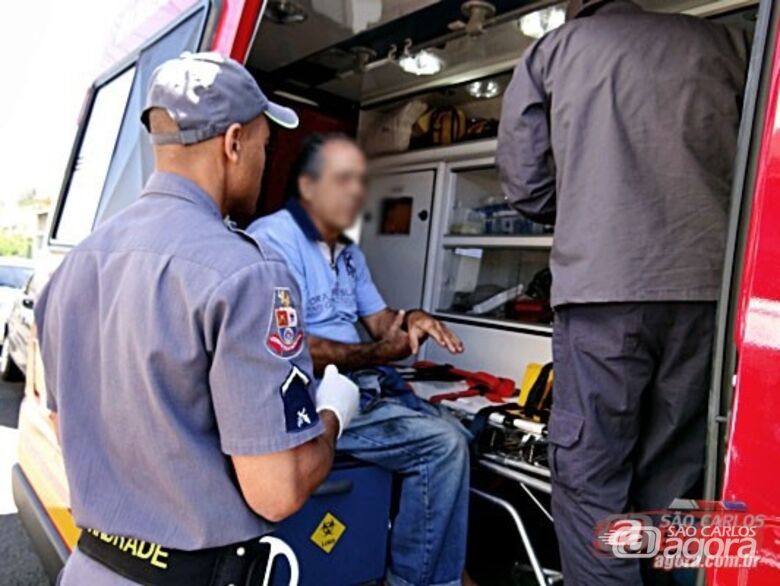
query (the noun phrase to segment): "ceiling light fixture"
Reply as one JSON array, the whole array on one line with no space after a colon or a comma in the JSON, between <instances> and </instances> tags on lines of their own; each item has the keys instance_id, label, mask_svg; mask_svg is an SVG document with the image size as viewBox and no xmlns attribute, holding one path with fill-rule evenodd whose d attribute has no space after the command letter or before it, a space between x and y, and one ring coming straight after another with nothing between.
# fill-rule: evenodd
<instances>
[{"instance_id":1,"label":"ceiling light fixture","mask_svg":"<svg viewBox=\"0 0 780 586\"><path fill-rule=\"evenodd\" d=\"M552 30L564 24L565 20L565 9L561 6L552 6L520 17L517 22L517 27L525 36L536 39L540 38Z\"/></svg>"},{"instance_id":2,"label":"ceiling light fixture","mask_svg":"<svg viewBox=\"0 0 780 586\"><path fill-rule=\"evenodd\" d=\"M350 50L354 57L354 64L353 71L356 73L362 73L366 72L370 63L376 59L377 55L376 51L369 47L357 46L350 49Z\"/></svg>"},{"instance_id":3,"label":"ceiling light fixture","mask_svg":"<svg viewBox=\"0 0 780 586\"><path fill-rule=\"evenodd\" d=\"M444 66L444 62L439 56L432 52L424 49L414 54L403 55L398 62L402 70L408 73L420 76L427 76L434 75L440 72Z\"/></svg>"},{"instance_id":4,"label":"ceiling light fixture","mask_svg":"<svg viewBox=\"0 0 780 586\"><path fill-rule=\"evenodd\" d=\"M447 26L452 30L465 30L468 35L474 37L481 35L484 32L486 21L494 17L496 13L495 5L490 2L483 0L466 0L461 6L462 13L467 19L467 23L460 20L452 22Z\"/></svg>"},{"instance_id":5,"label":"ceiling light fixture","mask_svg":"<svg viewBox=\"0 0 780 586\"><path fill-rule=\"evenodd\" d=\"M432 51L427 49L420 50L415 53L411 52L412 40L408 38L405 42L403 54L398 59L397 63L404 72L419 76L427 76L436 75L444 69L445 63L441 57ZM393 46L388 57L394 58L397 51L397 47Z\"/></svg>"},{"instance_id":6,"label":"ceiling light fixture","mask_svg":"<svg viewBox=\"0 0 780 586\"><path fill-rule=\"evenodd\" d=\"M466 87L467 93L473 97L479 99L488 99L496 97L501 93L501 85L495 80L482 80L469 83Z\"/></svg>"}]
</instances>

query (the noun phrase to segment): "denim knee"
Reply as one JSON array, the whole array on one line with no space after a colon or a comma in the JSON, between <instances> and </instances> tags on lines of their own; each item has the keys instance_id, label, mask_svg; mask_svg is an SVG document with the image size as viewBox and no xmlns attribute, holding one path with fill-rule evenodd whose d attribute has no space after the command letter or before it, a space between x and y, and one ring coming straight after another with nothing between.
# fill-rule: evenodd
<instances>
[{"instance_id":1,"label":"denim knee","mask_svg":"<svg viewBox=\"0 0 780 586\"><path fill-rule=\"evenodd\" d=\"M446 421L438 420L436 424L437 429L431 440L432 447L431 452L435 459L444 463L449 463L451 468L461 468L468 459L469 450L468 441L466 435L454 425Z\"/></svg>"}]
</instances>

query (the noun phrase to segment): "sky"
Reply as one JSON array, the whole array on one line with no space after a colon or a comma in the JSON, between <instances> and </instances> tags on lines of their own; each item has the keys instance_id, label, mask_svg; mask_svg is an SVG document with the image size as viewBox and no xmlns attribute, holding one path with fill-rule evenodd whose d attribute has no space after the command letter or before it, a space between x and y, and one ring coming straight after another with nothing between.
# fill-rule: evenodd
<instances>
[{"instance_id":1,"label":"sky","mask_svg":"<svg viewBox=\"0 0 780 586\"><path fill-rule=\"evenodd\" d=\"M131 0L16 0L4 3L0 27L0 198L14 198L33 188L38 194L56 199L75 133L77 120L83 98L89 85L108 64L104 49L119 19L127 13Z\"/></svg>"}]
</instances>

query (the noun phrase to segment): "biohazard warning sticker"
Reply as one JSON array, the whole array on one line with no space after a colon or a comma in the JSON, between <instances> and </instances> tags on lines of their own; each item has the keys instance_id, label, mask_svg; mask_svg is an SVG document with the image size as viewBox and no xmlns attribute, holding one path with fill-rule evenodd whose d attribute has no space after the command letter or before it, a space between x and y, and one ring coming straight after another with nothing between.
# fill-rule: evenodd
<instances>
[{"instance_id":1,"label":"biohazard warning sticker","mask_svg":"<svg viewBox=\"0 0 780 586\"><path fill-rule=\"evenodd\" d=\"M310 537L311 541L321 549L329 554L335 547L347 528L338 518L327 512Z\"/></svg>"},{"instance_id":2,"label":"biohazard warning sticker","mask_svg":"<svg viewBox=\"0 0 780 586\"><path fill-rule=\"evenodd\" d=\"M304 335L299 325L297 310L294 306L290 289L286 287L276 287L274 291L272 314L269 324L266 345L270 352L281 358L288 359L296 356L302 349Z\"/></svg>"}]
</instances>

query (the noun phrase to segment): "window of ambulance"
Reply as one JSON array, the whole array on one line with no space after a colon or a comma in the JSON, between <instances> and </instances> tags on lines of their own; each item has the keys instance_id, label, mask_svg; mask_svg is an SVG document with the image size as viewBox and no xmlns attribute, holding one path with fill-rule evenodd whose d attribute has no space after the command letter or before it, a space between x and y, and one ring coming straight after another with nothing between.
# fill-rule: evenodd
<instances>
[{"instance_id":1,"label":"window of ambulance","mask_svg":"<svg viewBox=\"0 0 780 586\"><path fill-rule=\"evenodd\" d=\"M75 246L98 225L129 204L139 195L146 180L153 170L153 159L150 145L140 120L149 80L154 69L164 61L188 50L195 51L200 48L209 12L209 2L202 2L189 11L119 67L96 82L87 109L88 113L75 148L53 223L50 242L55 246Z\"/></svg>"},{"instance_id":2,"label":"window of ambulance","mask_svg":"<svg viewBox=\"0 0 780 586\"><path fill-rule=\"evenodd\" d=\"M71 175L67 194L57 226L56 239L63 244L73 245L77 243L90 232L120 127L135 72L135 67L131 67L102 86L96 89L88 121Z\"/></svg>"}]
</instances>

